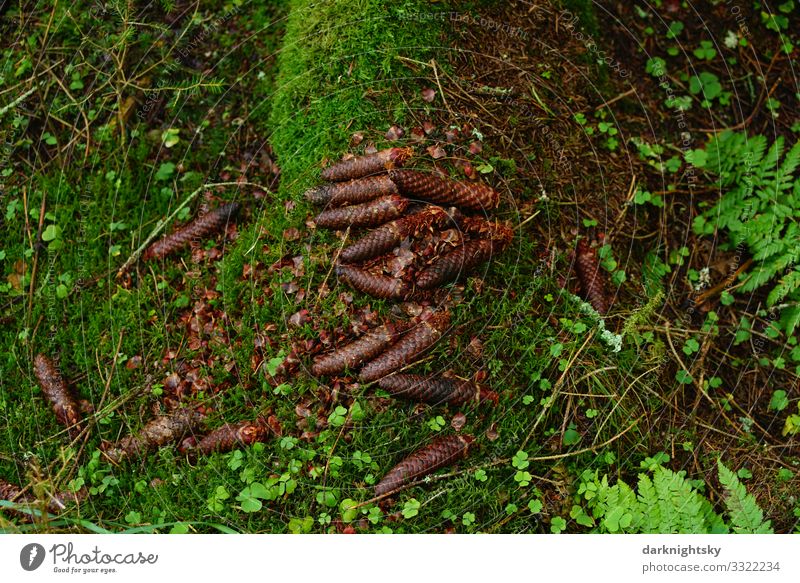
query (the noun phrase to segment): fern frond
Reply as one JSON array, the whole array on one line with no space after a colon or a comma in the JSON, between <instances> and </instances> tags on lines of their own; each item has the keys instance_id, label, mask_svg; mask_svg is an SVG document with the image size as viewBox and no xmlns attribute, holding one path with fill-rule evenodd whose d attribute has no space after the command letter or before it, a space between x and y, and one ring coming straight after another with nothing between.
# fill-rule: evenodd
<instances>
[{"instance_id":1,"label":"fern frond","mask_svg":"<svg viewBox=\"0 0 800 583\"><path fill-rule=\"evenodd\" d=\"M794 291L800 289L800 266L798 266L781 279L776 287L771 290L767 298L767 305L772 306L781 301Z\"/></svg>"},{"instance_id":2,"label":"fern frond","mask_svg":"<svg viewBox=\"0 0 800 583\"><path fill-rule=\"evenodd\" d=\"M786 308L782 311L779 323L784 330L786 330L788 336L792 336L795 330L800 324L800 304ZM800 301L800 297L798 297L798 301Z\"/></svg>"},{"instance_id":3,"label":"fern frond","mask_svg":"<svg viewBox=\"0 0 800 583\"><path fill-rule=\"evenodd\" d=\"M718 460L719 481L725 490L725 504L730 518L733 531L737 533L754 534L768 534L773 532L770 521L764 521L763 514L754 496L747 493L746 489L735 474L724 465L721 460Z\"/></svg>"},{"instance_id":4,"label":"fern frond","mask_svg":"<svg viewBox=\"0 0 800 583\"><path fill-rule=\"evenodd\" d=\"M618 480L613 486L609 485L608 476L598 477L597 472L586 471L582 474L579 492L586 500L599 532L622 533L696 533L721 534L730 532L767 533L772 532L770 522L763 519L763 514L754 497L748 493L735 475L719 461L719 477L726 494L725 504L730 523L715 511L710 501L701 494L686 477L686 472L678 472L659 466L655 468L652 475L645 473L638 475L637 492L622 480Z\"/></svg>"},{"instance_id":5,"label":"fern frond","mask_svg":"<svg viewBox=\"0 0 800 583\"><path fill-rule=\"evenodd\" d=\"M774 305L784 299L800 294L800 278L792 268L800 259L800 179L797 175L800 167L800 142L795 143L786 153L782 136L768 146L767 138L761 135L750 137L745 134L726 131L711 139L707 147L707 171L717 174L717 184L723 194L715 205L694 220L695 233L708 236L716 231L726 232L728 239L726 248L734 248L745 243L755 263L751 272L742 274L743 283L739 288L740 292L752 292L778 279L777 283L768 294L768 305ZM796 312L782 315L779 320L784 331L793 330L798 325Z\"/></svg>"},{"instance_id":6,"label":"fern frond","mask_svg":"<svg viewBox=\"0 0 800 583\"><path fill-rule=\"evenodd\" d=\"M706 526L703 519L701 499L685 478L685 472L676 473L660 467L655 470L653 481L659 500L658 506L661 514L660 532L679 533L706 533Z\"/></svg>"}]
</instances>

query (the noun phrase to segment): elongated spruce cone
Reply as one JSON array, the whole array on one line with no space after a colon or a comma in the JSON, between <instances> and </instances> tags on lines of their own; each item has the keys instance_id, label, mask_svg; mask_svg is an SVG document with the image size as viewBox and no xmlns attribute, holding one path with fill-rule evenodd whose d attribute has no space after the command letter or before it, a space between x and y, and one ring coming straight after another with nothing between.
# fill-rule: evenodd
<instances>
[{"instance_id":1,"label":"elongated spruce cone","mask_svg":"<svg viewBox=\"0 0 800 583\"><path fill-rule=\"evenodd\" d=\"M203 437L190 452L206 455L216 452L223 453L258 442L263 442L269 434L270 430L264 419L254 421L245 421L234 424L224 424Z\"/></svg>"},{"instance_id":2,"label":"elongated spruce cone","mask_svg":"<svg viewBox=\"0 0 800 583\"><path fill-rule=\"evenodd\" d=\"M395 343L403 332L407 329L407 325L403 323L390 323L376 328L367 332L360 338L353 342L324 355L317 357L312 367L312 373L316 376L331 376L339 374L347 369L354 369L382 353L386 348Z\"/></svg>"},{"instance_id":3,"label":"elongated spruce cone","mask_svg":"<svg viewBox=\"0 0 800 583\"><path fill-rule=\"evenodd\" d=\"M576 251L576 269L584 297L595 309L599 314L605 314L608 310L609 306L603 277L599 260L593 248L589 246L585 239L581 239L578 243Z\"/></svg>"},{"instance_id":4,"label":"elongated spruce cone","mask_svg":"<svg viewBox=\"0 0 800 583\"><path fill-rule=\"evenodd\" d=\"M474 240L465 243L459 247L441 256L425 269L417 275L416 283L419 288L426 290L432 289L456 280L458 277L490 259L493 253L494 244L488 240Z\"/></svg>"},{"instance_id":5,"label":"elongated spruce cone","mask_svg":"<svg viewBox=\"0 0 800 583\"><path fill-rule=\"evenodd\" d=\"M480 183L463 182L441 177L428 173L406 169L390 170L389 176L398 187L401 193L414 198L428 201L445 206L451 205L470 210L476 211L493 209L498 206L500 198L499 193L487 185Z\"/></svg>"},{"instance_id":6,"label":"elongated spruce cone","mask_svg":"<svg viewBox=\"0 0 800 583\"><path fill-rule=\"evenodd\" d=\"M320 227L329 229L342 230L348 227L356 228L377 226L401 216L408 206L409 200L397 195L389 195L361 204L326 210L319 214L315 219L316 224Z\"/></svg>"},{"instance_id":7,"label":"elongated spruce cone","mask_svg":"<svg viewBox=\"0 0 800 583\"><path fill-rule=\"evenodd\" d=\"M451 218L442 207L430 206L422 210L383 225L370 232L352 245L344 249L340 256L340 261L347 263L353 263L379 256L397 246L406 238L415 236L427 228L444 227Z\"/></svg>"},{"instance_id":8,"label":"elongated spruce cone","mask_svg":"<svg viewBox=\"0 0 800 583\"><path fill-rule=\"evenodd\" d=\"M59 514L69 505L78 503L87 497L88 493L87 488L82 488L76 492L62 491L47 495L44 506L49 513L54 514ZM27 505L31 507L35 507L39 504L39 500L31 493L23 493L23 489L16 485L1 479L0 480L0 500L12 502L21 505ZM25 512L18 511L5 508L0 508L0 512L8 512L20 517L26 521L30 521L31 515Z\"/></svg>"},{"instance_id":9,"label":"elongated spruce cone","mask_svg":"<svg viewBox=\"0 0 800 583\"><path fill-rule=\"evenodd\" d=\"M155 242L147 249L143 256L143 260L160 259L179 251L188 245L192 240L201 240L221 230L236 217L240 207L239 203L227 203L195 219L183 227Z\"/></svg>"},{"instance_id":10,"label":"elongated spruce cone","mask_svg":"<svg viewBox=\"0 0 800 583\"><path fill-rule=\"evenodd\" d=\"M68 433L72 439L76 438L80 432L81 415L78 400L61 376L53 362L46 356L42 354L37 354L34 359L34 372L44 395L51 404L57 420L62 425L68 428Z\"/></svg>"},{"instance_id":11,"label":"elongated spruce cone","mask_svg":"<svg viewBox=\"0 0 800 583\"><path fill-rule=\"evenodd\" d=\"M373 297L381 299L402 300L406 298L410 295L411 291L406 283L399 279L393 277L377 274L372 274L367 271L357 267L346 265L337 265L335 269L337 276L351 285L355 289Z\"/></svg>"},{"instance_id":12,"label":"elongated spruce cone","mask_svg":"<svg viewBox=\"0 0 800 583\"><path fill-rule=\"evenodd\" d=\"M414 452L390 470L375 487L375 495L380 496L390 493L416 480L467 457L469 453L469 448L475 439L468 435L458 435L439 438Z\"/></svg>"},{"instance_id":13,"label":"elongated spruce cone","mask_svg":"<svg viewBox=\"0 0 800 583\"><path fill-rule=\"evenodd\" d=\"M129 457L145 454L162 446L179 441L187 434L198 430L203 420L203 415L191 409L183 408L169 414L156 417L147 423L137 434L124 437L116 444L103 453L112 463L119 463Z\"/></svg>"},{"instance_id":14,"label":"elongated spruce cone","mask_svg":"<svg viewBox=\"0 0 800 583\"><path fill-rule=\"evenodd\" d=\"M380 387L390 393L393 397L435 405L444 404L461 405L470 401L477 402L481 395L481 389L476 385L470 382L457 379L442 377L429 377L421 375L407 374L397 374L380 379L378 383Z\"/></svg>"},{"instance_id":15,"label":"elongated spruce cone","mask_svg":"<svg viewBox=\"0 0 800 583\"><path fill-rule=\"evenodd\" d=\"M362 203L383 196L399 193L398 188L386 174L374 176L369 176L344 182L332 183L325 184L312 188L305 193L306 199L315 204L320 205L327 204L333 206L338 206Z\"/></svg>"},{"instance_id":16,"label":"elongated spruce cone","mask_svg":"<svg viewBox=\"0 0 800 583\"><path fill-rule=\"evenodd\" d=\"M361 370L360 377L362 381L367 382L376 381L405 366L412 363L433 346L446 332L450 322L449 315L445 313L431 316L428 320L418 323L411 329L395 344L389 348L382 354L370 362Z\"/></svg>"},{"instance_id":17,"label":"elongated spruce cone","mask_svg":"<svg viewBox=\"0 0 800 583\"><path fill-rule=\"evenodd\" d=\"M371 154L355 157L335 163L322 171L321 176L324 180L336 182L358 178L373 174L377 174L398 166L402 166L413 154L413 150L409 148L390 148Z\"/></svg>"}]
</instances>

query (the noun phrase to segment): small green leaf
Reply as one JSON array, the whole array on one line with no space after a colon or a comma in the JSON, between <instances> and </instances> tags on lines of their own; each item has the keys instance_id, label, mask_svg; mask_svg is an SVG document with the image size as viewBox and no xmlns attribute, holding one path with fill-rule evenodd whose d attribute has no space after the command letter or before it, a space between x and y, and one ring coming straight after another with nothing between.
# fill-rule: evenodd
<instances>
[{"instance_id":1,"label":"small green leaf","mask_svg":"<svg viewBox=\"0 0 800 583\"><path fill-rule=\"evenodd\" d=\"M421 506L420 502L414 498L413 498L406 501L402 511L402 515L407 519L411 518L419 514L419 510Z\"/></svg>"},{"instance_id":2,"label":"small green leaf","mask_svg":"<svg viewBox=\"0 0 800 583\"><path fill-rule=\"evenodd\" d=\"M137 524L141 523L142 518L140 513L135 511L129 511L125 517L125 521L129 524Z\"/></svg>"},{"instance_id":3,"label":"small green leaf","mask_svg":"<svg viewBox=\"0 0 800 583\"><path fill-rule=\"evenodd\" d=\"M525 451L519 450L512 458L512 466L520 470L526 469L529 465L528 459L528 455Z\"/></svg>"},{"instance_id":4,"label":"small green leaf","mask_svg":"<svg viewBox=\"0 0 800 583\"><path fill-rule=\"evenodd\" d=\"M257 499L253 498L246 498L241 501L240 507L243 512L249 513L253 513L258 512L262 509L263 505L261 501Z\"/></svg>"},{"instance_id":5,"label":"small green leaf","mask_svg":"<svg viewBox=\"0 0 800 583\"><path fill-rule=\"evenodd\" d=\"M566 529L567 524L565 519L559 516L556 516L551 519L551 525L550 529L553 534L558 534L562 532Z\"/></svg>"},{"instance_id":6,"label":"small green leaf","mask_svg":"<svg viewBox=\"0 0 800 583\"><path fill-rule=\"evenodd\" d=\"M785 390L777 390L773 392L773 393L768 406L769 410L778 411L778 412L782 411L788 407L789 403L789 399L787 398L787 394Z\"/></svg>"},{"instance_id":7,"label":"small green leaf","mask_svg":"<svg viewBox=\"0 0 800 583\"><path fill-rule=\"evenodd\" d=\"M707 162L708 156L707 151L700 149L693 149L685 152L684 157L686 162L698 168L704 168Z\"/></svg>"},{"instance_id":8,"label":"small green leaf","mask_svg":"<svg viewBox=\"0 0 800 583\"><path fill-rule=\"evenodd\" d=\"M155 179L159 181L165 181L169 179L173 174L175 170L176 166L173 162L165 162L160 165L158 170L155 175Z\"/></svg>"},{"instance_id":9,"label":"small green leaf","mask_svg":"<svg viewBox=\"0 0 800 583\"><path fill-rule=\"evenodd\" d=\"M51 224L46 227L42 233L41 238L45 242L53 241L61 237L62 232L61 228L53 224Z\"/></svg>"},{"instance_id":10,"label":"small green leaf","mask_svg":"<svg viewBox=\"0 0 800 583\"><path fill-rule=\"evenodd\" d=\"M563 442L565 446L571 446L576 444L580 441L581 437L580 433L574 429L570 428L565 431L563 437Z\"/></svg>"}]
</instances>

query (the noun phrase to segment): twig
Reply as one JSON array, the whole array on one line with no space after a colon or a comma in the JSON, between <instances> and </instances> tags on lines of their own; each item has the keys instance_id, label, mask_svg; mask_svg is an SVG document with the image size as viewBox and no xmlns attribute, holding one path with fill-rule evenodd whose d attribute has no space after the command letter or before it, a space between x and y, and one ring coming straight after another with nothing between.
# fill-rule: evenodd
<instances>
[{"instance_id":1,"label":"twig","mask_svg":"<svg viewBox=\"0 0 800 583\"><path fill-rule=\"evenodd\" d=\"M746 261L732 274L719 284L697 296L695 300L695 306L698 306L702 304L708 299L714 296L718 293L724 290L744 271L752 264L753 260L752 257Z\"/></svg>"},{"instance_id":2,"label":"twig","mask_svg":"<svg viewBox=\"0 0 800 583\"><path fill-rule=\"evenodd\" d=\"M24 92L16 99L10 103L0 109L0 119L9 111L14 109L21 103L37 90L37 86L35 86L30 89Z\"/></svg>"},{"instance_id":3,"label":"twig","mask_svg":"<svg viewBox=\"0 0 800 583\"><path fill-rule=\"evenodd\" d=\"M455 119L455 116L448 103L440 81L438 73L438 68L435 59L431 59L430 64L433 70L435 79L441 95L443 102L449 113L451 117L451 119Z\"/></svg>"},{"instance_id":4,"label":"twig","mask_svg":"<svg viewBox=\"0 0 800 583\"><path fill-rule=\"evenodd\" d=\"M632 88L624 92L609 100L602 103L595 108L595 112L605 107L607 107L616 102L632 94L636 94L636 88L632 86Z\"/></svg>"},{"instance_id":5,"label":"twig","mask_svg":"<svg viewBox=\"0 0 800 583\"><path fill-rule=\"evenodd\" d=\"M32 309L33 293L36 279L39 253L39 244L41 239L42 231L45 215L46 195L46 191L43 191L36 239L34 243L34 254L31 275L31 280L29 288L28 301L28 313L31 313Z\"/></svg>"}]
</instances>

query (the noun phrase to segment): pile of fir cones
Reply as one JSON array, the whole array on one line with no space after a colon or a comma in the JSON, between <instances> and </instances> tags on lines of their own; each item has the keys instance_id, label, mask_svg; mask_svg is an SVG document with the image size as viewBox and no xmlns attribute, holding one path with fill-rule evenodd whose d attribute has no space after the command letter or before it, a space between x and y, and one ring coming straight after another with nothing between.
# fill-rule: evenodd
<instances>
[{"instance_id":1,"label":"pile of fir cones","mask_svg":"<svg viewBox=\"0 0 800 583\"><path fill-rule=\"evenodd\" d=\"M339 278L356 289L375 298L398 300L429 299L436 289L459 279L507 248L513 239L512 229L483 217L500 203L499 193L483 183L458 181L430 173L402 168L413 153L410 148L392 148L364 156L347 158L321 171L325 183L306 192L306 199L325 208L314 220L319 228L351 231L371 229L339 253L335 269ZM315 376L333 376L358 369L361 382L375 382L392 396L433 405L448 404L456 406L489 400L496 402L498 395L472 382L444 375L428 376L397 372L415 363L451 329L447 311L429 311L412 321L388 321L349 343L317 357L310 369ZM103 456L114 464L181 440L181 451L190 457L228 450L266 440L273 432L265 418L224 425L204 434L204 414L183 406L167 414L154 417L139 432L104 447ZM441 468L467 456L474 438L466 434L439 438L412 453L389 471L375 487L376 498L386 496ZM34 360L34 371L45 398L51 403L55 416L74 440L88 429L82 414L86 410L48 357L39 353ZM142 256L143 261L158 260L183 250L191 241L200 240L224 229L238 216L239 204L229 203L210 211L151 245ZM601 313L607 312L608 303L595 251L581 239L575 252L576 266L584 297ZM36 498L15 485L0 479L0 499L32 505ZM75 493L52 493L44 508L55 513L85 497L85 489Z\"/></svg>"}]
</instances>

